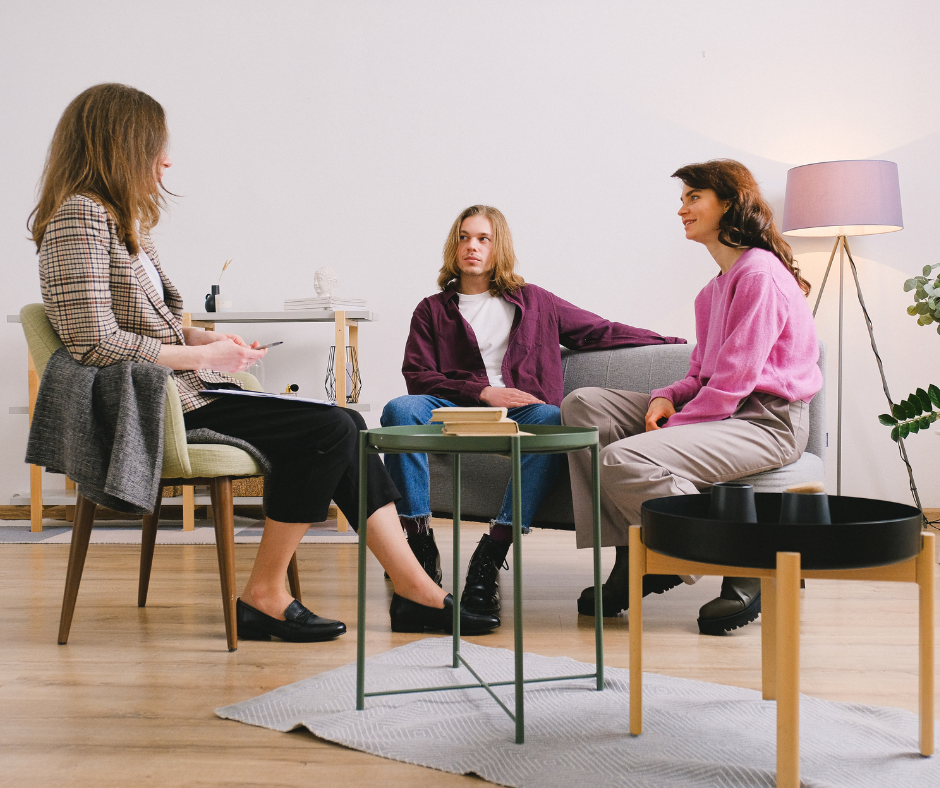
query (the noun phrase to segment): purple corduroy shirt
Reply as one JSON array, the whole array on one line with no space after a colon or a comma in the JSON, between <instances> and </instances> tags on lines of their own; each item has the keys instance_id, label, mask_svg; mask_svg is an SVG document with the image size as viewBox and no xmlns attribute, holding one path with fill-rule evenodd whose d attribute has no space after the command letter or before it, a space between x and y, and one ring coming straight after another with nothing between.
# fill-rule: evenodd
<instances>
[{"instance_id":1,"label":"purple corduroy shirt","mask_svg":"<svg viewBox=\"0 0 940 788\"><path fill-rule=\"evenodd\" d=\"M651 331L607 320L580 308L535 285L527 284L513 293L506 292L502 296L517 308L502 366L502 376L506 387L522 390L549 404L560 405L564 394L560 345L575 350L599 349L656 344L684 344L686 339L663 336ZM473 330L460 313L457 290L451 287L422 301L415 310L406 344L402 370L409 394L437 396L462 406L480 405L479 393L490 384Z\"/></svg>"}]
</instances>

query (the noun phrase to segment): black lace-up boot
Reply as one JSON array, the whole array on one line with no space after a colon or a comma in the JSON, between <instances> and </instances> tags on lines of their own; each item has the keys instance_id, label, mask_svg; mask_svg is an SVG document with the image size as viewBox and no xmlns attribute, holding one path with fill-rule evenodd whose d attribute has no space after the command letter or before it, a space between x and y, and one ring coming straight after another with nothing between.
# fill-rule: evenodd
<instances>
[{"instance_id":1,"label":"black lace-up boot","mask_svg":"<svg viewBox=\"0 0 940 788\"><path fill-rule=\"evenodd\" d=\"M488 534L484 533L470 560L465 586L461 598L461 607L475 612L495 614L500 611L499 577L500 568L508 568L506 557L511 543L495 541Z\"/></svg>"},{"instance_id":2,"label":"black lace-up boot","mask_svg":"<svg viewBox=\"0 0 940 788\"><path fill-rule=\"evenodd\" d=\"M407 535L407 540L410 547L415 556L428 575L438 586L442 586L442 571L440 557L433 532L430 528L428 531Z\"/></svg>"}]
</instances>

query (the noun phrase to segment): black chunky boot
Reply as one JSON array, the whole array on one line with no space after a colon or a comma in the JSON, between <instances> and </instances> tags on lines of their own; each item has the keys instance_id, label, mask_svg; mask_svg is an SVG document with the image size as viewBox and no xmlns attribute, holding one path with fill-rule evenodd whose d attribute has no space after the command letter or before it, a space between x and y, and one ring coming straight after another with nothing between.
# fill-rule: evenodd
<instances>
[{"instance_id":1,"label":"black chunky boot","mask_svg":"<svg viewBox=\"0 0 940 788\"><path fill-rule=\"evenodd\" d=\"M700 608L698 623L701 634L720 635L727 631L742 627L756 619L761 613L761 582L759 578L747 578L725 577L722 584L720 596Z\"/></svg>"},{"instance_id":2,"label":"black chunky boot","mask_svg":"<svg viewBox=\"0 0 940 788\"><path fill-rule=\"evenodd\" d=\"M602 587L602 611L604 617L616 616L623 610L627 610L629 606L629 554L627 546L617 546L615 564L607 580ZM653 593L660 594L681 584L683 579L676 575L645 575L643 579L642 596L647 596ZM580 614L593 617L595 613L595 589L593 585L583 590L577 602L577 607Z\"/></svg>"},{"instance_id":3,"label":"black chunky boot","mask_svg":"<svg viewBox=\"0 0 940 788\"><path fill-rule=\"evenodd\" d=\"M480 613L496 614L500 611L499 576L500 568L508 568L506 558L511 542L499 542L484 533L470 560L466 582L461 597L461 608Z\"/></svg>"},{"instance_id":4,"label":"black chunky boot","mask_svg":"<svg viewBox=\"0 0 940 788\"><path fill-rule=\"evenodd\" d=\"M408 543L415 556L427 574L438 586L442 586L442 570L440 557L432 529L425 533L411 534L407 536Z\"/></svg>"},{"instance_id":5,"label":"black chunky boot","mask_svg":"<svg viewBox=\"0 0 940 788\"><path fill-rule=\"evenodd\" d=\"M410 548L418 561L428 575L438 586L442 586L442 570L439 553L432 530L428 527L427 531L422 531L412 534L406 533L406 538ZM385 571L384 578L390 580L389 574Z\"/></svg>"}]
</instances>

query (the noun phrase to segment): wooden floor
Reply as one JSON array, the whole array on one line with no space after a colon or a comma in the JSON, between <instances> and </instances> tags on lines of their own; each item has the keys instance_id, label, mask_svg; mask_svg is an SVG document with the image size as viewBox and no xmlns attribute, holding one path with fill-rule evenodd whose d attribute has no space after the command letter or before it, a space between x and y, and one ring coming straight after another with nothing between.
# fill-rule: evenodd
<instances>
[{"instance_id":1,"label":"wooden floor","mask_svg":"<svg viewBox=\"0 0 940 788\"><path fill-rule=\"evenodd\" d=\"M299 555L305 602L320 614L345 620L350 632L331 644L242 643L236 654L225 651L215 550L210 546L157 546L148 608L136 608L137 547L91 545L68 646L55 645L68 547L52 545L3 545L0 558L0 786L306 786L483 785L478 778L455 776L377 758L319 741L305 731L281 734L217 718L212 710L355 660L355 546L304 545ZM917 597L914 585L810 581L803 600L802 691L820 697L917 709ZM759 689L759 622L721 638L699 636L695 621L698 607L717 594L719 579L711 578L645 600L645 666L648 671ZM526 650L594 662L593 620L578 617L573 601L591 578L591 552L575 550L572 533L540 531L524 539ZM387 612L390 590L377 563L370 563L367 654L378 653L418 637L390 633ZM627 620L620 618L606 620L606 662L627 668ZM504 626L496 634L472 639L488 645L512 648L511 574L503 572ZM441 523L435 529L445 562L445 586L450 587L451 528ZM466 561L484 527L468 523L462 530L462 550ZM255 547L236 546L240 583L247 577ZM605 573L614 556L605 551Z\"/></svg>"}]
</instances>

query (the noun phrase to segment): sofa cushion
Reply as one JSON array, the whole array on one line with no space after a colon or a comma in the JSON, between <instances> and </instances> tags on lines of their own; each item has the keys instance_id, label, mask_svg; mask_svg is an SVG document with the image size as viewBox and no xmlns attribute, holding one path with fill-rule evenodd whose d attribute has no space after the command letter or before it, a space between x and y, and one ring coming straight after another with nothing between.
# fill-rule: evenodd
<instances>
[{"instance_id":1,"label":"sofa cushion","mask_svg":"<svg viewBox=\"0 0 940 788\"><path fill-rule=\"evenodd\" d=\"M644 392L669 385L687 375L692 345L655 345L632 348L592 351L573 351L562 349L565 395L581 387L594 386ZM462 518L469 520L489 521L498 513L510 476L510 464L507 458L487 455L465 455L462 464ZM827 439L825 424L825 387L810 403L810 433L806 451L800 459L788 466L742 478L759 492L779 492L795 484L825 480L824 456ZM568 471L565 466L533 521L536 526L574 528ZM436 516L450 516L452 512L452 461L445 455L432 455L429 459L431 470L431 507ZM819 364L825 378L826 348L821 342Z\"/></svg>"}]
</instances>

